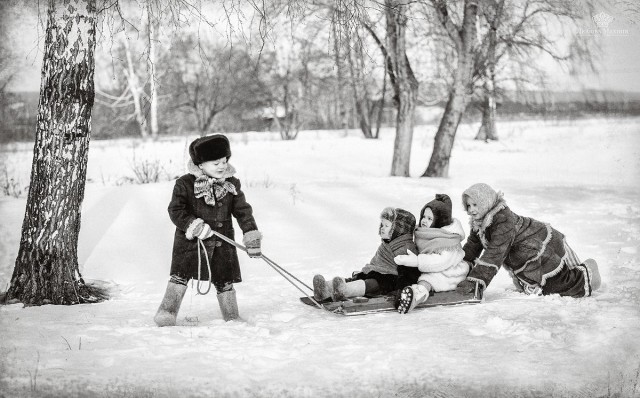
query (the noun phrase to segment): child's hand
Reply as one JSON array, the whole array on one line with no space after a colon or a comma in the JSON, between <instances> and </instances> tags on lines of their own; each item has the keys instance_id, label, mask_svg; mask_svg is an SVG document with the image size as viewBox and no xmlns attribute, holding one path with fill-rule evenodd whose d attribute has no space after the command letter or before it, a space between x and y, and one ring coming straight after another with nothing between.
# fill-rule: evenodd
<instances>
[{"instance_id":1,"label":"child's hand","mask_svg":"<svg viewBox=\"0 0 640 398\"><path fill-rule=\"evenodd\" d=\"M476 287L476 281L464 280L458 284L456 288L455 291L464 295L472 295L475 293ZM482 284L478 284L478 290L480 294L483 288Z\"/></svg>"},{"instance_id":2,"label":"child's hand","mask_svg":"<svg viewBox=\"0 0 640 398\"><path fill-rule=\"evenodd\" d=\"M410 249L407 249L407 255L399 255L395 257L394 258L394 262L399 265L402 265L412 267L417 267L418 265L418 260L417 255L410 251Z\"/></svg>"},{"instance_id":3,"label":"child's hand","mask_svg":"<svg viewBox=\"0 0 640 398\"><path fill-rule=\"evenodd\" d=\"M193 229L193 237L198 239L203 240L210 238L213 234L211 227L201 219L199 223L196 219L196 222L198 222Z\"/></svg>"},{"instance_id":4,"label":"child's hand","mask_svg":"<svg viewBox=\"0 0 640 398\"><path fill-rule=\"evenodd\" d=\"M262 234L257 230L246 232L243 237L243 242L247 250L248 255L253 258L262 256L261 249L261 244Z\"/></svg>"}]
</instances>

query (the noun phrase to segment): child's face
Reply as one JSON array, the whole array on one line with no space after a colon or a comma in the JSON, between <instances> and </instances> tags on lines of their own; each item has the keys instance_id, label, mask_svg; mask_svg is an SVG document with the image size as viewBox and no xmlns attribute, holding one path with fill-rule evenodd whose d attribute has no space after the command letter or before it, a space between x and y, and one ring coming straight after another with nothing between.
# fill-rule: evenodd
<instances>
[{"instance_id":1,"label":"child's face","mask_svg":"<svg viewBox=\"0 0 640 398\"><path fill-rule=\"evenodd\" d=\"M421 228L422 227L429 228L433 224L434 218L433 212L431 208L426 208L424 214L424 215L420 223Z\"/></svg>"},{"instance_id":2,"label":"child's face","mask_svg":"<svg viewBox=\"0 0 640 398\"><path fill-rule=\"evenodd\" d=\"M379 230L379 234L382 239L390 239L391 235L391 232L392 224L389 220L383 219L381 219L380 227Z\"/></svg>"},{"instance_id":3,"label":"child's face","mask_svg":"<svg viewBox=\"0 0 640 398\"><path fill-rule=\"evenodd\" d=\"M227 159L228 158L224 157L216 160L207 161L200 164L199 167L204 173L210 177L219 178L223 178L224 174L227 169Z\"/></svg>"},{"instance_id":4,"label":"child's face","mask_svg":"<svg viewBox=\"0 0 640 398\"><path fill-rule=\"evenodd\" d=\"M467 208L466 209L467 214L469 215L472 220L474 220L478 221L482 219L482 215L480 213L478 206L476 202L470 198L467 198L466 203Z\"/></svg>"}]
</instances>

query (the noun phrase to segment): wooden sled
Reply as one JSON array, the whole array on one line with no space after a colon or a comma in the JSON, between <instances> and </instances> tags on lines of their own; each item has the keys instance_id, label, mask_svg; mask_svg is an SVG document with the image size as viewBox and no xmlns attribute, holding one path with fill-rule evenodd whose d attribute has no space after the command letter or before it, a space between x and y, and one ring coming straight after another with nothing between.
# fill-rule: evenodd
<instances>
[{"instance_id":1,"label":"wooden sled","mask_svg":"<svg viewBox=\"0 0 640 398\"><path fill-rule=\"evenodd\" d=\"M331 312L347 316L360 315L375 313L397 311L394 304L395 296L379 296L377 297L358 297L342 301L335 302L330 299L319 302L325 309ZM476 304L482 302L482 295L480 289L476 289L476 293L465 295L455 291L439 292L436 293L432 292L427 302L417 305L413 310L424 308L449 305L472 304ZM318 308L314 302L308 297L301 297L300 300L305 304Z\"/></svg>"}]
</instances>

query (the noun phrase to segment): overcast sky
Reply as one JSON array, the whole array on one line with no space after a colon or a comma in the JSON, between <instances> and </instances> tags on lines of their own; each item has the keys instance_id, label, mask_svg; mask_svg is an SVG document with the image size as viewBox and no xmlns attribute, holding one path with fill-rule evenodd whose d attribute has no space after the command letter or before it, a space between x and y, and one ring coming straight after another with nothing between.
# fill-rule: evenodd
<instances>
[{"instance_id":1,"label":"overcast sky","mask_svg":"<svg viewBox=\"0 0 640 398\"><path fill-rule=\"evenodd\" d=\"M640 6L636 0L631 1L632 6L621 0L609 0L608 3L602 3L595 11L614 18L604 27L599 28L593 20L582 21L580 27L582 34L600 42L602 47L602 52L599 57L598 65L599 69L598 74L584 71L576 76L571 76L567 71L558 68L549 63L552 87L559 90L579 90L585 88L607 89L640 92ZM21 6L11 6L29 0L0 0L3 4L0 10L2 14L0 23L4 24L0 39L9 44L15 51L18 61L21 65L19 74L14 78L10 90L15 91L38 91L40 83L41 48L44 28L38 21L35 13Z\"/></svg>"}]
</instances>

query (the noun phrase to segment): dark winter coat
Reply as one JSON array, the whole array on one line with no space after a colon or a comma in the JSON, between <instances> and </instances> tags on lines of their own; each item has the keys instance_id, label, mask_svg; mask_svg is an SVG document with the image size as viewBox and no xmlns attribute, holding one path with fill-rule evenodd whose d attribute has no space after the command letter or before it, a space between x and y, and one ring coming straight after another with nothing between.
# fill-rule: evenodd
<instances>
[{"instance_id":1,"label":"dark winter coat","mask_svg":"<svg viewBox=\"0 0 640 398\"><path fill-rule=\"evenodd\" d=\"M187 239L185 232L194 220L200 218L214 230L234 240L234 230L231 216L235 217L240 227L244 233L258 229L250 206L246 200L239 179L232 177L225 179L235 185L237 196L229 192L221 199L217 199L214 206L205 203L204 197L196 198L194 192L194 184L196 177L190 173L176 180L168 210L172 222L176 225L170 274L189 279L198 279L198 240L195 238L191 240ZM223 283L227 282L236 283L242 281L236 248L214 236L203 241L211 264L211 280L215 283ZM201 253L201 280L208 280L208 271L204 253Z\"/></svg>"},{"instance_id":2,"label":"dark winter coat","mask_svg":"<svg viewBox=\"0 0 640 398\"><path fill-rule=\"evenodd\" d=\"M463 248L465 255L464 260L475 264L466 279L478 281L486 287L502 265L514 277L527 285L544 287L547 280L561 272L563 259L565 255L564 240L564 235L547 224L531 218L519 216L509 209L501 199L495 207L489 211L478 228L472 226L470 235Z\"/></svg>"}]
</instances>

